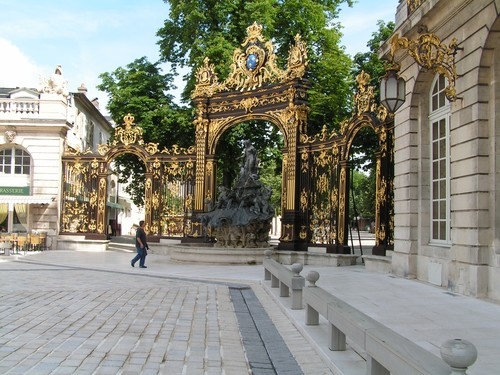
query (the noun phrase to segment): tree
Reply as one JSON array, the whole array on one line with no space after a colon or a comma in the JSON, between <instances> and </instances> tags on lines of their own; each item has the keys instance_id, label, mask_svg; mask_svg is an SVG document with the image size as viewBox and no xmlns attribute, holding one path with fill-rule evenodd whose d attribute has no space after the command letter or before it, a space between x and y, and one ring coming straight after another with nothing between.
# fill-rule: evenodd
<instances>
[{"instance_id":1,"label":"tree","mask_svg":"<svg viewBox=\"0 0 500 375\"><path fill-rule=\"evenodd\" d=\"M121 67L110 73L103 73L99 77L103 82L97 86L99 90L107 93L109 97L108 109L113 119L117 124L121 124L125 115L129 113L135 117L135 123L143 129L143 138L145 142L159 143L159 148L169 147L175 144L185 147L193 145L194 141L190 110L180 107L174 103L172 95L167 92L173 88L172 82L173 78L172 74L163 74L158 63L150 63L145 56L128 64L125 69ZM118 157L115 161L120 183L129 182L127 190L136 205L143 205L145 167L136 155L128 154Z\"/></svg>"},{"instance_id":2,"label":"tree","mask_svg":"<svg viewBox=\"0 0 500 375\"><path fill-rule=\"evenodd\" d=\"M188 0L165 0L169 5L170 13L162 28L158 32L160 51L162 61L169 63L175 73L181 68L189 69L185 76L186 86L182 94L183 101L188 102L195 85L195 72L207 56L214 65L220 81L228 76L234 49L239 47L245 38L247 27L256 22L263 26L263 36L273 41L279 66L284 69L290 46L294 43L294 36L299 33L308 47L309 67L308 78L312 85L309 94L310 114L308 124L310 134L316 134L325 124L331 129L349 114L352 94L349 74L352 67L350 58L339 44L341 36L339 24L335 22L341 3L352 5L352 0L255 0L251 1L235 0L210 0L206 1ZM239 166L233 162L242 149L240 142L249 136L258 150L280 150L281 137L276 130L269 134L268 129L276 128L259 123L238 124L221 137L217 148L218 162L218 170L223 172L222 180L226 186L237 175ZM281 153L275 163L276 168L281 168ZM281 169L276 173L281 174Z\"/></svg>"},{"instance_id":3,"label":"tree","mask_svg":"<svg viewBox=\"0 0 500 375\"><path fill-rule=\"evenodd\" d=\"M378 29L376 32L372 33L372 38L367 43L369 50L368 52L355 54L354 59L353 78L363 71L369 74L371 78L370 85L376 88L376 96L378 97L380 78L385 74L384 63L378 56L378 50L381 44L391 36L394 30L395 26L393 21L386 23L380 19L377 23Z\"/></svg>"},{"instance_id":4,"label":"tree","mask_svg":"<svg viewBox=\"0 0 500 375\"><path fill-rule=\"evenodd\" d=\"M364 218L371 218L375 217L375 172L367 174L358 170L352 170L351 192L350 199L351 203L349 207L349 216L352 220L356 215Z\"/></svg>"}]
</instances>

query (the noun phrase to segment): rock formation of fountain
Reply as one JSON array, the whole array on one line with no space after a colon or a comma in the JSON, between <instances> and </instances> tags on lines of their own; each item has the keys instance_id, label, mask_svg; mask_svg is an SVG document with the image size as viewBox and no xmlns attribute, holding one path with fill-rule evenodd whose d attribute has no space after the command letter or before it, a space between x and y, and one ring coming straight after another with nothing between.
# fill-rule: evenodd
<instances>
[{"instance_id":1,"label":"rock formation of fountain","mask_svg":"<svg viewBox=\"0 0 500 375\"><path fill-rule=\"evenodd\" d=\"M258 164L256 151L250 141L245 140L245 159L244 164L241 168L240 174L232 189L220 186L217 199L211 210L200 217L207 234L216 240L214 247L249 248L260 248L269 247L269 232L271 228L271 221L274 215L274 210L270 201L272 190L268 187L264 186L259 179L257 164Z\"/></svg>"}]
</instances>

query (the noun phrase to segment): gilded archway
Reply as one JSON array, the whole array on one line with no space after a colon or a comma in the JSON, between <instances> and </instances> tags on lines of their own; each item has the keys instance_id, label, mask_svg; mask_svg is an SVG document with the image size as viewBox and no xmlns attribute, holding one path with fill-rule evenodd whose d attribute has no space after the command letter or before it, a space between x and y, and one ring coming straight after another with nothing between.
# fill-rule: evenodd
<instances>
[{"instance_id":1,"label":"gilded archway","mask_svg":"<svg viewBox=\"0 0 500 375\"><path fill-rule=\"evenodd\" d=\"M222 134L232 126L238 123L251 120L266 120L276 125L282 132L285 145L283 171L283 211L282 228L286 228L286 234L280 241L282 247L298 250L307 250L306 239L299 238L300 218L298 213L299 197L295 194L298 181L297 171L299 164L297 152L300 136L307 132L307 95L308 83L305 77L307 62L307 50L299 35L295 36L295 43L290 49L286 69L282 70L277 65L272 42L264 39L261 26L255 23L247 28L247 36L241 47L234 51L230 74L225 81L220 83L214 68L207 58L197 72L197 83L192 97L196 106L197 116L195 121L196 141L196 193L194 205L196 214L206 211L205 202L213 200L216 187L215 154L217 142ZM193 223L193 234L202 233L201 223Z\"/></svg>"},{"instance_id":2,"label":"gilded archway","mask_svg":"<svg viewBox=\"0 0 500 375\"><path fill-rule=\"evenodd\" d=\"M184 148L174 146L170 149L159 150L157 143L144 143L142 135L142 129L134 124L134 117L130 114L124 117L124 123L116 127L113 140L109 143L99 145L95 154L91 150L79 151L67 148L63 160L63 205L61 221L61 234L85 234L87 238L105 238L107 234L106 212L108 200L107 193L108 178L112 161L118 156L129 153L138 156L145 166L144 217L147 233L158 236L173 235L184 235L190 231L191 214L193 209L195 157L194 147ZM172 214L167 197L171 190L170 185L174 183L182 188L178 195L182 205L181 213Z\"/></svg>"}]
</instances>

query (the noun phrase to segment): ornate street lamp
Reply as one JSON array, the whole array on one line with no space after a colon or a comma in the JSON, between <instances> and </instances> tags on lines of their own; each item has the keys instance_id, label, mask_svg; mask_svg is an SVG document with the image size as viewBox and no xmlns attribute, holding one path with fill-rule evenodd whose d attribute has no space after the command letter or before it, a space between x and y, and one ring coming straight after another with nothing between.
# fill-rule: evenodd
<instances>
[{"instance_id":1,"label":"ornate street lamp","mask_svg":"<svg viewBox=\"0 0 500 375\"><path fill-rule=\"evenodd\" d=\"M405 80L398 76L399 64L395 63L391 63L386 66L386 72L385 76L381 78L380 85L380 103L391 113L395 113L401 106L405 100Z\"/></svg>"}]
</instances>

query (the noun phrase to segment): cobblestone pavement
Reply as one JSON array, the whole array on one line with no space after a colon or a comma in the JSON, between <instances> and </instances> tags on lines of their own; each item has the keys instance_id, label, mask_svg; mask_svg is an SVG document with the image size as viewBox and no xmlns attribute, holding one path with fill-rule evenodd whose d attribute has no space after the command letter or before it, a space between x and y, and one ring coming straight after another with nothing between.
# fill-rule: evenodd
<instances>
[{"instance_id":1,"label":"cobblestone pavement","mask_svg":"<svg viewBox=\"0 0 500 375\"><path fill-rule=\"evenodd\" d=\"M64 251L50 251L26 256L0 257L0 374L185 374L189 375L206 374L332 374L330 369L259 283L263 268L257 266L216 267L198 266L177 268L166 263L165 257L148 255L148 269L130 268L131 254L122 252L91 253Z\"/></svg>"}]
</instances>

